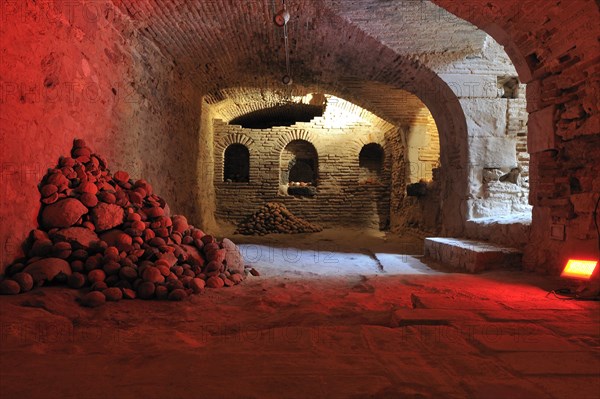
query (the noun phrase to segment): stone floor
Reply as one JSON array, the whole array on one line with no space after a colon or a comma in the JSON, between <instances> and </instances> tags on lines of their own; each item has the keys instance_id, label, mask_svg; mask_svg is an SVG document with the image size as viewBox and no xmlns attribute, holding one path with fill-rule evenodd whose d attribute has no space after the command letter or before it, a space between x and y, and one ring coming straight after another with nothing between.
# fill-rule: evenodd
<instances>
[{"instance_id":1,"label":"stone floor","mask_svg":"<svg viewBox=\"0 0 600 399\"><path fill-rule=\"evenodd\" d=\"M207 291L180 303L149 301L122 301L91 310L77 306L78 292L58 287L39 289L17 297L0 297L0 398L450 398L561 398L598 399L600 391L600 302L562 301L545 293L564 284L559 280L520 272L497 271L476 275L450 273L438 265L427 265L420 256L398 256L396 252L419 253L418 239L386 237L377 233L327 231L316 235L287 237L268 236L257 239L237 237L249 262L263 273L234 288Z\"/></svg>"}]
</instances>

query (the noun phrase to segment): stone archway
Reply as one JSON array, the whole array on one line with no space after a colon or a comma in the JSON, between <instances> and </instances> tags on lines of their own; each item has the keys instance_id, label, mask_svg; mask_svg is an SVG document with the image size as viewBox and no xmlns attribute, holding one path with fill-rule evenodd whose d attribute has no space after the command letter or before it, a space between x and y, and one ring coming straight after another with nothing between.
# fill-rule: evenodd
<instances>
[{"instance_id":1,"label":"stone archway","mask_svg":"<svg viewBox=\"0 0 600 399\"><path fill-rule=\"evenodd\" d=\"M478 1L458 2L451 0L431 0L457 16L472 23L489 34L501 44L513 62L522 82L527 83L527 109L529 113L528 134L528 148L531 155L530 180L531 184L530 203L534 206L530 244L526 247L525 266L555 272L561 269L570 256L597 256L599 248L593 220L596 216L594 204L600 182L590 160L599 158L600 126L599 91L589 88L598 82L598 72L591 71L590 66L600 52L600 43L586 38L600 36L600 27L597 22L600 12L592 0L582 0L570 3L569 13L554 4L551 13L540 12L536 7L525 7L519 1ZM583 31L579 35L570 31L574 26Z\"/></svg>"}]
</instances>

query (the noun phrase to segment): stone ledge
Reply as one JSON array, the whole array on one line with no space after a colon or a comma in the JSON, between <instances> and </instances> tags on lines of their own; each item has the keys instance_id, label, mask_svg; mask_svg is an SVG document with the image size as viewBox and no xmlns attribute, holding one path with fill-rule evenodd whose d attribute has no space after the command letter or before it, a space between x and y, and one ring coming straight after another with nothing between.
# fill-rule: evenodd
<instances>
[{"instance_id":1,"label":"stone ledge","mask_svg":"<svg viewBox=\"0 0 600 399\"><path fill-rule=\"evenodd\" d=\"M529 212L507 214L507 215L471 219L466 221L464 234L466 238L488 242L492 242L498 245L519 249L523 249L529 241L532 215L530 210Z\"/></svg>"},{"instance_id":2,"label":"stone ledge","mask_svg":"<svg viewBox=\"0 0 600 399\"><path fill-rule=\"evenodd\" d=\"M474 273L487 270L502 269L510 269L521 268L522 251L512 248L499 246L491 243L475 241L466 239L430 237L425 239L424 246L424 252L425 256L452 267Z\"/></svg>"}]
</instances>

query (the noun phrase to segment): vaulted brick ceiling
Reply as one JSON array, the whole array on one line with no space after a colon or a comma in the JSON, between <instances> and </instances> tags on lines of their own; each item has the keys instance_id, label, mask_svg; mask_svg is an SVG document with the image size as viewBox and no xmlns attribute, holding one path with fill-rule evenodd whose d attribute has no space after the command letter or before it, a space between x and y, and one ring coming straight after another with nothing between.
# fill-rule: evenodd
<instances>
[{"instance_id":1,"label":"vaulted brick ceiling","mask_svg":"<svg viewBox=\"0 0 600 399\"><path fill-rule=\"evenodd\" d=\"M437 53L456 53L459 58L480 49L486 34L429 2L392 1L288 0L287 5L292 18L289 24L292 75L295 83L295 95L317 90L331 93L352 101L390 121L401 121L405 116L397 112L407 95L400 88L416 93L430 108L437 101L444 101L444 83L418 60L421 55ZM172 58L203 93L211 93L211 101L226 98L227 87L251 87L269 91L282 92L280 80L285 73L285 58L281 31L272 22L273 10L280 7L281 1L263 0L237 1L121 0L116 2L132 20L142 34L157 45L166 56ZM366 19L379 20L377 31L367 32L356 23ZM421 20L423 14L440 16L434 27L424 26ZM415 9L407 14L401 11Z\"/></svg>"},{"instance_id":2,"label":"vaulted brick ceiling","mask_svg":"<svg viewBox=\"0 0 600 399\"><path fill-rule=\"evenodd\" d=\"M481 49L487 34L470 23L458 18L444 9L426 0L399 0L385 1L363 0L324 0L325 4L336 14L367 31L369 35L377 38L385 45L393 49L398 53L407 55L441 53L455 53L462 54L476 52Z\"/></svg>"}]
</instances>

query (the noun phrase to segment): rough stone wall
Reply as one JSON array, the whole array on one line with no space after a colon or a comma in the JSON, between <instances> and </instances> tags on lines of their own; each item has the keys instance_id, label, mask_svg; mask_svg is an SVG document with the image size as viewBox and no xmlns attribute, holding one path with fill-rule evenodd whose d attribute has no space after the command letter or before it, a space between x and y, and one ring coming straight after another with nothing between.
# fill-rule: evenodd
<instances>
[{"instance_id":1,"label":"rough stone wall","mask_svg":"<svg viewBox=\"0 0 600 399\"><path fill-rule=\"evenodd\" d=\"M523 214L531 215L531 207L528 202L529 188L529 155L527 151L527 118L525 94L523 90L517 98L502 98L497 101L506 102L505 136L515 145L504 149L506 161L504 165L487 163L477 172L481 172L481 182L478 201L473 201L472 218L506 217L510 215ZM515 160L513 165L508 164L508 158Z\"/></svg>"},{"instance_id":2,"label":"rough stone wall","mask_svg":"<svg viewBox=\"0 0 600 399\"><path fill-rule=\"evenodd\" d=\"M125 39L127 28L119 25L118 21L99 16L95 21L84 17L80 9L73 13L73 18L69 19L65 11L48 3L37 5L27 2L12 3L2 2L2 58L0 66L1 104L1 123L2 173L0 201L0 234L3 266L20 254L20 246L29 230L35 226L40 203L37 185L48 168L56 164L59 155L68 154L74 137L84 138L95 150L104 154L114 167L128 168L134 175L141 172L138 148L128 146L128 136L119 134L115 127L127 123L127 116L132 114L139 99L131 85L132 75L128 70L133 62L129 54L135 45Z\"/></svg>"},{"instance_id":3,"label":"rough stone wall","mask_svg":"<svg viewBox=\"0 0 600 399\"><path fill-rule=\"evenodd\" d=\"M440 185L439 177L440 155L440 146L439 135L435 121L427 109L423 108L411 121L409 125L405 125L399 129L397 136L393 142L393 161L390 230L397 233L409 230L421 235L425 234L436 235L441 232ZM418 198L406 195L406 185L418 182L427 183L427 195Z\"/></svg>"},{"instance_id":4,"label":"rough stone wall","mask_svg":"<svg viewBox=\"0 0 600 399\"><path fill-rule=\"evenodd\" d=\"M196 157L195 168L195 174L196 182L191 188L194 198L191 203L193 208L188 210L193 222L202 228L208 231L216 231L217 225L215 218L216 204L216 197L214 183L214 167L215 163L214 144L214 122L215 114L213 108L204 100L201 107L200 124L197 130L198 144L199 148L197 153L192 155ZM189 176L195 176L191 172Z\"/></svg>"},{"instance_id":5,"label":"rough stone wall","mask_svg":"<svg viewBox=\"0 0 600 399\"><path fill-rule=\"evenodd\" d=\"M311 221L327 225L355 225L382 228L389 226L390 202L390 179L392 155L391 143L396 130L392 128L385 131L363 120L348 122L345 127L331 126L340 117L334 112L326 112L325 116L315 118L309 123L298 123L289 127L276 127L269 129L246 129L217 120L214 125L215 147L214 184L216 188L217 217L229 221L237 222L253 212L265 202L274 201L282 202L294 213ZM295 144L298 140L303 140L313 145L318 155L318 179L315 197L301 197L287 195L287 182L282 176L294 154L285 148L290 143ZM223 182L223 155L227 146L235 143L244 144L250 151L250 183ZM376 142L385 150L378 181L360 182L359 154L364 145ZM309 152L298 157L311 157Z\"/></svg>"},{"instance_id":6,"label":"rough stone wall","mask_svg":"<svg viewBox=\"0 0 600 399\"><path fill-rule=\"evenodd\" d=\"M197 156L186 151L197 148L197 120L199 116L198 100L174 67L150 41L137 36L131 24L111 2L2 2L2 20L0 72L0 141L2 170L0 184L0 273L6 265L21 254L20 246L30 229L35 228L39 204L37 185L48 168L54 166L61 155L68 155L74 137L84 138L92 149L106 157L112 170L125 169L134 177L146 177L177 211L184 211L188 193L176 193L177 179L192 175L186 173L187 164Z\"/></svg>"},{"instance_id":7,"label":"rough stone wall","mask_svg":"<svg viewBox=\"0 0 600 399\"><path fill-rule=\"evenodd\" d=\"M207 204L198 207L196 199L203 188L196 172L201 158L200 150L201 94L189 81L184 73L153 44L144 42L144 46L134 64L135 72L133 84L137 89L140 102L128 123L115 128L121 135L129 140L128 148L138 148L140 160L140 171L138 176L143 177L153 184L154 189L168 202L173 213L186 215L191 223L200 226L203 220L202 215Z\"/></svg>"},{"instance_id":8,"label":"rough stone wall","mask_svg":"<svg viewBox=\"0 0 600 399\"><path fill-rule=\"evenodd\" d=\"M521 169L522 185L529 190L529 162L530 158L527 146L527 124L528 118L526 96L526 85L520 84L517 98L507 99L508 103L507 134L512 135L517 137L516 153L517 155L517 163Z\"/></svg>"}]
</instances>

